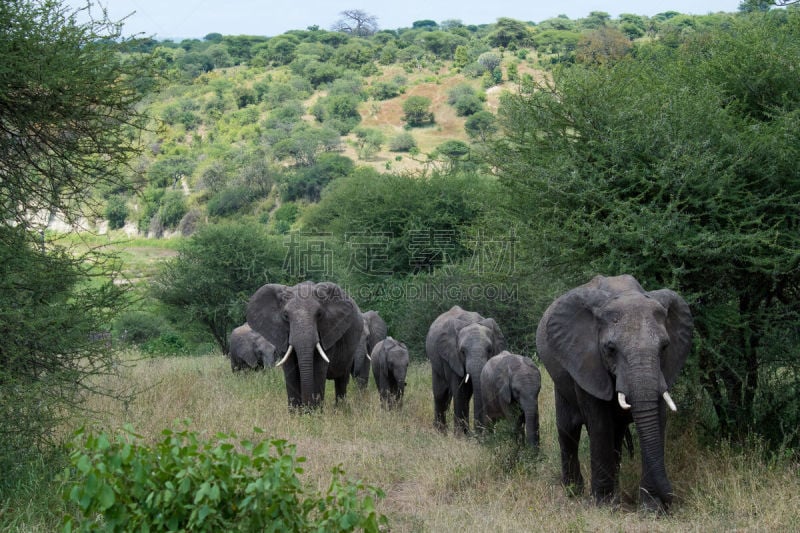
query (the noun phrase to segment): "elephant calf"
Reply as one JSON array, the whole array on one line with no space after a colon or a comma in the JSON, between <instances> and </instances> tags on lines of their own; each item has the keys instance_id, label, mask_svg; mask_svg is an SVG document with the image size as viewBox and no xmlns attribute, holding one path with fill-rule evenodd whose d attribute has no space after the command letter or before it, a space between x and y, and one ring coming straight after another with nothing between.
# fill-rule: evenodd
<instances>
[{"instance_id":1,"label":"elephant calf","mask_svg":"<svg viewBox=\"0 0 800 533\"><path fill-rule=\"evenodd\" d=\"M389 336L376 344L371 355L371 365L374 378L380 394L382 406L389 408L399 407L402 403L409 360L409 355L406 345Z\"/></svg>"},{"instance_id":2,"label":"elephant calf","mask_svg":"<svg viewBox=\"0 0 800 533\"><path fill-rule=\"evenodd\" d=\"M539 446L539 424L538 397L541 387L541 375L533 361L529 358L503 351L486 362L481 373L481 385L486 422L492 422L505 418L514 423L519 436L524 434L527 444L537 450Z\"/></svg>"},{"instance_id":3,"label":"elephant calf","mask_svg":"<svg viewBox=\"0 0 800 533\"><path fill-rule=\"evenodd\" d=\"M275 349L273 345L262 336L256 332L252 330L249 324L245 323L232 331L229 338L229 355L232 371L236 372L243 369L262 369L268 367L273 366L275 361L274 354Z\"/></svg>"}]
</instances>

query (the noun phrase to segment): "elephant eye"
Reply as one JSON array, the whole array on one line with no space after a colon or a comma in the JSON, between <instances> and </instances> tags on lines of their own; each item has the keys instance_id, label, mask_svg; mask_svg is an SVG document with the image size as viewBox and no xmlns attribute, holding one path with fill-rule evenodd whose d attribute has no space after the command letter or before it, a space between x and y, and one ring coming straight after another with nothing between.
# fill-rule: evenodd
<instances>
[{"instance_id":1,"label":"elephant eye","mask_svg":"<svg viewBox=\"0 0 800 533\"><path fill-rule=\"evenodd\" d=\"M289 317L288 312L284 310L284 311L281 312L281 317L283 320L288 322L289 321Z\"/></svg>"}]
</instances>

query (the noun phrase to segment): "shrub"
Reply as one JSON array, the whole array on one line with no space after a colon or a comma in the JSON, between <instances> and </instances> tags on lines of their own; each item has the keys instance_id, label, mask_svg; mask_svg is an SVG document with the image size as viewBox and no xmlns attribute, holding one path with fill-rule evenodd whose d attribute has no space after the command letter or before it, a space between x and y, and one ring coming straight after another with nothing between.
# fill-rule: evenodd
<instances>
[{"instance_id":1,"label":"shrub","mask_svg":"<svg viewBox=\"0 0 800 533\"><path fill-rule=\"evenodd\" d=\"M125 196L115 195L108 198L104 214L108 221L110 229L119 229L124 227L128 212Z\"/></svg>"},{"instance_id":2,"label":"shrub","mask_svg":"<svg viewBox=\"0 0 800 533\"><path fill-rule=\"evenodd\" d=\"M237 186L224 189L215 195L209 200L207 208L209 215L221 217L227 216L237 212L248 205L252 200L252 193L247 187Z\"/></svg>"},{"instance_id":3,"label":"shrub","mask_svg":"<svg viewBox=\"0 0 800 533\"><path fill-rule=\"evenodd\" d=\"M164 331L163 326L163 319L153 314L140 311L129 311L120 315L116 320L114 324L114 328L117 337L124 341L136 344L142 344L152 339L158 338Z\"/></svg>"},{"instance_id":4,"label":"shrub","mask_svg":"<svg viewBox=\"0 0 800 533\"><path fill-rule=\"evenodd\" d=\"M430 111L431 101L428 97L415 95L407 98L403 104L404 120L411 126L416 126L428 123L434 122L434 114Z\"/></svg>"},{"instance_id":5,"label":"shrub","mask_svg":"<svg viewBox=\"0 0 800 533\"><path fill-rule=\"evenodd\" d=\"M205 531L351 531L358 529L374 533L388 524L386 517L375 512L375 501L385 495L380 489L355 481L342 481L343 471L339 466L332 469L332 481L323 495L303 488L298 475L304 471L298 466L306 459L296 455L295 447L283 440L241 441L234 443L235 435L217 434L215 441L201 441L194 432L165 430L161 441L150 447L128 425L122 435L112 438L103 432L97 435L80 430L75 435L70 456L71 467L62 474L65 484L63 499L76 506L79 512L64 517L64 531L137 531L160 530Z\"/></svg>"},{"instance_id":6,"label":"shrub","mask_svg":"<svg viewBox=\"0 0 800 533\"><path fill-rule=\"evenodd\" d=\"M182 192L177 190L172 190L165 193L158 211L159 218L164 227L169 228L175 228L179 223L188 210Z\"/></svg>"},{"instance_id":7,"label":"shrub","mask_svg":"<svg viewBox=\"0 0 800 533\"><path fill-rule=\"evenodd\" d=\"M389 150L395 152L408 152L417 146L416 142L412 134L408 132L402 132L393 137L389 142Z\"/></svg>"}]
</instances>

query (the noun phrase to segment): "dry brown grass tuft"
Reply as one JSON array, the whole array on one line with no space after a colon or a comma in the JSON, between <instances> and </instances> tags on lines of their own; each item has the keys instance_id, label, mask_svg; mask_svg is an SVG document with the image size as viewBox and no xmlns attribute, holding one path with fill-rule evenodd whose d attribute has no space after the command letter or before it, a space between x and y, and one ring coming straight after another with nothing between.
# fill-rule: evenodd
<instances>
[{"instance_id":1,"label":"dry brown grass tuft","mask_svg":"<svg viewBox=\"0 0 800 533\"><path fill-rule=\"evenodd\" d=\"M595 507L587 497L569 498L559 484L559 456L553 412L552 385L545 372L540 396L542 451L538 457L519 449L503 436L503 426L485 442L439 434L434 429L428 362L412 363L403 409L393 412L382 411L373 382L365 392L351 387L346 403L334 406L332 385L327 389L324 411L302 415L288 413L282 372L273 369L263 373L232 375L227 360L218 354L198 357L146 359L130 364L112 384L121 387L134 385L143 391L126 407L101 398L90 399L89 406L104 412L95 425L111 431L129 422L149 440L158 441L161 430L189 417L192 429L211 439L218 432L235 432L239 437L256 438L253 427L263 428L269 437L283 438L297 445L298 454L307 457L302 480L323 490L330 480L330 468L341 463L348 476L380 487L387 493L378 508L389 517L392 532L453 531L467 528L490 531L764 531L795 530L800 520L800 474L797 464L789 461L765 463L757 452L739 453L723 447L713 450L698 447L690 432L668 435L668 468L679 499L668 517L639 514L631 495L635 495L640 458L624 459L622 477L623 504L616 510ZM588 480L588 456L584 442L584 474Z\"/></svg>"}]
</instances>

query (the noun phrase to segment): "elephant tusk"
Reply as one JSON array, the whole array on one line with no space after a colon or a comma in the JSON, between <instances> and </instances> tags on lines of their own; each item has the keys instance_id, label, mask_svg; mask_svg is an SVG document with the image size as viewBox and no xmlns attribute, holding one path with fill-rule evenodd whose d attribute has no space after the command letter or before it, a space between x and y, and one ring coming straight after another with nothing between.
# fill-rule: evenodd
<instances>
[{"instance_id":1,"label":"elephant tusk","mask_svg":"<svg viewBox=\"0 0 800 533\"><path fill-rule=\"evenodd\" d=\"M676 404L674 402L668 392L664 392L663 397L666 403L670 409L674 412L678 411L677 410Z\"/></svg>"},{"instance_id":2,"label":"elephant tusk","mask_svg":"<svg viewBox=\"0 0 800 533\"><path fill-rule=\"evenodd\" d=\"M468 383L470 375L468 372L465 377L464 383Z\"/></svg>"},{"instance_id":3,"label":"elephant tusk","mask_svg":"<svg viewBox=\"0 0 800 533\"><path fill-rule=\"evenodd\" d=\"M316 347L320 354L323 359L328 363L330 363L330 361L328 357L322 347L320 343L318 342L316 346Z\"/></svg>"},{"instance_id":4,"label":"elephant tusk","mask_svg":"<svg viewBox=\"0 0 800 533\"><path fill-rule=\"evenodd\" d=\"M621 408L625 410L627 410L631 409L631 405L627 403L626 398L624 393L620 392L618 392L617 399L618 397L618 402Z\"/></svg>"},{"instance_id":5,"label":"elephant tusk","mask_svg":"<svg viewBox=\"0 0 800 533\"><path fill-rule=\"evenodd\" d=\"M367 352L366 356L369 361L371 361L372 360L370 354L368 353Z\"/></svg>"},{"instance_id":6,"label":"elephant tusk","mask_svg":"<svg viewBox=\"0 0 800 533\"><path fill-rule=\"evenodd\" d=\"M279 362L275 364L275 367L278 367L285 363L288 359L293 349L292 345L289 345L288 349L283 357Z\"/></svg>"}]
</instances>

